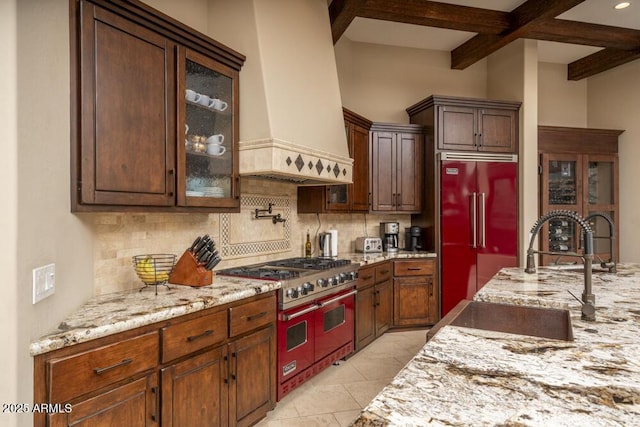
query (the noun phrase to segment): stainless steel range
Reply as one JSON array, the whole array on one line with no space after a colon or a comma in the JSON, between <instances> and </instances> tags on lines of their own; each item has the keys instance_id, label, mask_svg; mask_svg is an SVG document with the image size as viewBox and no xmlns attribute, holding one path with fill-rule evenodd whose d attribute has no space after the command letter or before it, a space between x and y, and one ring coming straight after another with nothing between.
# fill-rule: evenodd
<instances>
[{"instance_id":1,"label":"stainless steel range","mask_svg":"<svg viewBox=\"0 0 640 427\"><path fill-rule=\"evenodd\" d=\"M343 289L353 287L357 278L358 265L347 259L318 258L292 258L272 261L251 265L236 267L216 271L217 275L244 277L268 280L277 280L282 282L282 288L278 291L279 310L286 310L338 292Z\"/></svg>"},{"instance_id":2,"label":"stainless steel range","mask_svg":"<svg viewBox=\"0 0 640 427\"><path fill-rule=\"evenodd\" d=\"M220 271L215 274L265 279L282 281L282 286L278 294L278 326L277 350L278 381L277 394L279 400L292 390L335 362L353 352L354 346L354 313L357 275L358 265L344 259L318 258L293 258L246 266L231 268Z\"/></svg>"}]
</instances>

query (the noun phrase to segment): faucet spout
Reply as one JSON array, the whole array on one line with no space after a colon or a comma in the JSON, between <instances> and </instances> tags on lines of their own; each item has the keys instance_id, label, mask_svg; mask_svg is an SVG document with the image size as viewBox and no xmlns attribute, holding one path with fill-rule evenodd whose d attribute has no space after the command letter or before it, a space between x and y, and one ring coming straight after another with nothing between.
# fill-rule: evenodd
<instances>
[{"instance_id":1,"label":"faucet spout","mask_svg":"<svg viewBox=\"0 0 640 427\"><path fill-rule=\"evenodd\" d=\"M609 239L610 247L609 249L610 255L609 261L604 261L600 259L600 264L602 268L606 268L609 272L613 273L617 273L617 266L615 256L615 227L612 219L607 213L603 212L594 212L585 218L585 221L589 222L594 218L599 217L604 219L608 223L609 231L609 237L599 236L594 236L594 239L600 238L605 239Z\"/></svg>"},{"instance_id":2,"label":"faucet spout","mask_svg":"<svg viewBox=\"0 0 640 427\"><path fill-rule=\"evenodd\" d=\"M527 262L525 270L526 273L535 273L536 269L535 262L535 253L552 255L575 256L583 259L584 263L584 289L582 295L582 320L595 321L595 296L592 291L592 264L594 255L593 242L593 231L587 221L574 212L566 210L555 210L546 213L537 220L532 227L529 245L527 252ZM582 255L575 253L540 251L533 248L534 241L544 223L557 218L567 219L581 226L584 251Z\"/></svg>"}]
</instances>

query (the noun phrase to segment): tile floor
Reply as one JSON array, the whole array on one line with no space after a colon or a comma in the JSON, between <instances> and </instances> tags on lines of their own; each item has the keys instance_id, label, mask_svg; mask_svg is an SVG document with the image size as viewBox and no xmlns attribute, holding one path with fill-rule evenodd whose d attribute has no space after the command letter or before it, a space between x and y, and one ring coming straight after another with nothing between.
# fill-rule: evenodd
<instances>
[{"instance_id":1,"label":"tile floor","mask_svg":"<svg viewBox=\"0 0 640 427\"><path fill-rule=\"evenodd\" d=\"M284 397L270 414L256 425L260 427L333 426L348 426L368 403L387 385L396 374L425 344L426 330L400 332L388 332L354 356L345 361L340 361L339 366L331 366Z\"/></svg>"}]
</instances>

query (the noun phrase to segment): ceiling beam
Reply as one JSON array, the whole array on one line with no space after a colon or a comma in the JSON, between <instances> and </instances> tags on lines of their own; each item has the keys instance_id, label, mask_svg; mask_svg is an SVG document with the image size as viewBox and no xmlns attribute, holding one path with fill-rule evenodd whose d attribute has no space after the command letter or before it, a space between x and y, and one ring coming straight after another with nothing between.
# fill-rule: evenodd
<instances>
[{"instance_id":1,"label":"ceiling beam","mask_svg":"<svg viewBox=\"0 0 640 427\"><path fill-rule=\"evenodd\" d=\"M366 1L367 0L333 0L329 6L329 13L333 43L335 44L346 30L355 17L358 15Z\"/></svg>"},{"instance_id":2,"label":"ceiling beam","mask_svg":"<svg viewBox=\"0 0 640 427\"><path fill-rule=\"evenodd\" d=\"M538 24L545 20L553 18L583 2L585 0L528 0L510 13L510 27L499 35L485 34L479 34L456 48L451 53L451 69L464 69L491 54L515 40L526 36L528 31L532 30Z\"/></svg>"},{"instance_id":3,"label":"ceiling beam","mask_svg":"<svg viewBox=\"0 0 640 427\"><path fill-rule=\"evenodd\" d=\"M630 51L611 48L607 48L602 50L568 64L568 79L575 81L583 79L611 69L640 58L640 48Z\"/></svg>"},{"instance_id":4,"label":"ceiling beam","mask_svg":"<svg viewBox=\"0 0 640 427\"><path fill-rule=\"evenodd\" d=\"M487 9L463 6L424 0L368 0L357 14L362 17L404 23L486 34L499 34L508 29L510 24L509 13Z\"/></svg>"},{"instance_id":5,"label":"ceiling beam","mask_svg":"<svg viewBox=\"0 0 640 427\"><path fill-rule=\"evenodd\" d=\"M626 50L632 50L640 47L640 30L574 21L555 19L550 19L535 25L535 28L527 32L526 37L531 39L551 41L574 44Z\"/></svg>"}]
</instances>

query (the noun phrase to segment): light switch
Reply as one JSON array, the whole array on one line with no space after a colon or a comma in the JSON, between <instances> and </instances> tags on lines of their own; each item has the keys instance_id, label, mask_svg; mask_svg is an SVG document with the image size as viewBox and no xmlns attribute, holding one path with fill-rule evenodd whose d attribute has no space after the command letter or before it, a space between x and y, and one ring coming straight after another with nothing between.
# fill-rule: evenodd
<instances>
[{"instance_id":1,"label":"light switch","mask_svg":"<svg viewBox=\"0 0 640 427\"><path fill-rule=\"evenodd\" d=\"M55 264L52 263L32 270L33 280L33 305L45 298L55 293Z\"/></svg>"}]
</instances>

